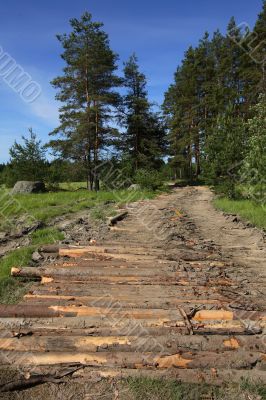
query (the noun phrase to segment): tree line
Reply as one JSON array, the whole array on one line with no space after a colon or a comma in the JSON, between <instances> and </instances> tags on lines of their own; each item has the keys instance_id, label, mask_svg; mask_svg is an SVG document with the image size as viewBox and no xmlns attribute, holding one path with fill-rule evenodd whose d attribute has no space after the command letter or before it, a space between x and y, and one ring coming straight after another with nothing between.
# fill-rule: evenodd
<instances>
[{"instance_id":1,"label":"tree line","mask_svg":"<svg viewBox=\"0 0 266 400\"><path fill-rule=\"evenodd\" d=\"M189 47L181 64L177 68L173 82L167 91L161 109L157 111L149 100L146 77L141 71L135 53L124 63L123 76L118 75L118 55L114 53L102 23L94 22L91 14L85 12L80 19L70 19L71 33L57 36L63 50L61 55L64 62L63 74L51 81L57 93L55 98L62 104L59 110L60 125L50 134L51 140L44 147L31 130L29 139L24 137L24 144L15 143L10 151L10 163L0 169L2 180L10 184L19 179L48 179L55 182L69 178L73 180L86 180L88 189L96 191L100 189L101 175L106 172L103 161L109 160L127 177L134 181L139 176L151 177L161 173L168 179L172 178L193 181L200 179L216 184L227 182L230 188L239 179L251 181L255 184L262 181L265 174L265 98L266 1L263 1L263 8L252 31L245 27L237 25L233 17L230 21L225 36L218 30L211 36L207 32L196 47ZM47 162L44 151L49 148L52 152L55 161Z\"/></svg>"},{"instance_id":2,"label":"tree line","mask_svg":"<svg viewBox=\"0 0 266 400\"><path fill-rule=\"evenodd\" d=\"M259 181L265 173L265 133L266 43L266 2L264 1L262 11L259 15L253 31L243 25L237 26L234 18L230 19L225 36L218 30L210 37L209 32L205 34L196 47L190 47L186 52L181 65L177 68L173 82L166 93L163 108L168 128L168 138L170 154L170 162L176 176L184 176L189 179L201 176L213 183L231 182L252 178L254 182ZM261 165L251 171L254 159L260 159ZM256 174L257 178L250 176Z\"/></svg>"}]
</instances>

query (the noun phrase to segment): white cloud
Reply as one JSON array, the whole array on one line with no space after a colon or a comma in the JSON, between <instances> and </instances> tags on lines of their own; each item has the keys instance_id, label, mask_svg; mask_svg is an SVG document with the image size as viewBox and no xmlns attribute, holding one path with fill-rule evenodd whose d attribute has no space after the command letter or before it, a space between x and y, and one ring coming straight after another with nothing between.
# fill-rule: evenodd
<instances>
[{"instance_id":1,"label":"white cloud","mask_svg":"<svg viewBox=\"0 0 266 400\"><path fill-rule=\"evenodd\" d=\"M36 117L41 118L45 120L50 124L48 125L57 125L58 123L58 103L53 99L43 94L38 98L30 105L31 109L31 111Z\"/></svg>"}]
</instances>

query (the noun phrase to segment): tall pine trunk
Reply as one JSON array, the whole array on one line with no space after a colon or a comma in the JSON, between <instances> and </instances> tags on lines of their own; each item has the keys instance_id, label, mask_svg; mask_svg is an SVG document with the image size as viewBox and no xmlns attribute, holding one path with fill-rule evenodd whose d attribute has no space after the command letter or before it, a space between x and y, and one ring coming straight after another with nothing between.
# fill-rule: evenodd
<instances>
[{"instance_id":1,"label":"tall pine trunk","mask_svg":"<svg viewBox=\"0 0 266 400\"><path fill-rule=\"evenodd\" d=\"M99 141L99 120L98 105L96 100L94 103L94 105L96 114L95 115L95 134L94 153L94 189L96 192L99 191L100 187L99 181L98 170L98 161Z\"/></svg>"}]
</instances>

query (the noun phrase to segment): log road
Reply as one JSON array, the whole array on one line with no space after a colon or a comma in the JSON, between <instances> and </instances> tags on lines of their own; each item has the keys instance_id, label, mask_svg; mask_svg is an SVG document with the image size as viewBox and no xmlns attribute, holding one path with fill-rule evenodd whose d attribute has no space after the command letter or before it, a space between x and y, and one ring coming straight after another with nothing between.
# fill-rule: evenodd
<instances>
[{"instance_id":1,"label":"log road","mask_svg":"<svg viewBox=\"0 0 266 400\"><path fill-rule=\"evenodd\" d=\"M240 381L241 377L266 381L265 299L256 290L262 290L259 280L254 273L245 280L245 268L235 263L223 249L203 236L194 220L180 208L179 196L175 192L169 195L162 195L154 200L134 203L128 207L128 214L124 220L111 227L106 239L100 243L54 249L57 253L56 261L34 268L21 268L14 266L12 276L25 277L36 280L20 304L0 306L0 364L18 367L33 374L43 373L53 367L82 366L77 375L87 377L95 373L105 377L146 375L174 377L187 382L199 382L220 383L226 380Z\"/></svg>"}]
</instances>

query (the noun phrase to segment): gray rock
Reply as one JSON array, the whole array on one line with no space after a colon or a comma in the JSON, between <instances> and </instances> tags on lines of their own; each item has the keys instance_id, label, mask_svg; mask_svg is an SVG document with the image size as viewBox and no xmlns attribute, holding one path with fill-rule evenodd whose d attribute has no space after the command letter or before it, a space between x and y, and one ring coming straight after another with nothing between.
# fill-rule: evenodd
<instances>
[{"instance_id":1,"label":"gray rock","mask_svg":"<svg viewBox=\"0 0 266 400\"><path fill-rule=\"evenodd\" d=\"M29 181L18 181L15 185L12 191L12 194L23 194L38 193L45 192L45 184L41 181L35 181L37 182Z\"/></svg>"},{"instance_id":2,"label":"gray rock","mask_svg":"<svg viewBox=\"0 0 266 400\"><path fill-rule=\"evenodd\" d=\"M6 239L7 235L8 236L6 232L0 232L0 241L4 239Z\"/></svg>"},{"instance_id":3,"label":"gray rock","mask_svg":"<svg viewBox=\"0 0 266 400\"><path fill-rule=\"evenodd\" d=\"M126 190L132 191L136 190L140 190L141 188L142 187L138 184L133 184Z\"/></svg>"},{"instance_id":4,"label":"gray rock","mask_svg":"<svg viewBox=\"0 0 266 400\"><path fill-rule=\"evenodd\" d=\"M38 262L43 258L41 254L39 252L35 251L32 255L32 261L37 262Z\"/></svg>"}]
</instances>

